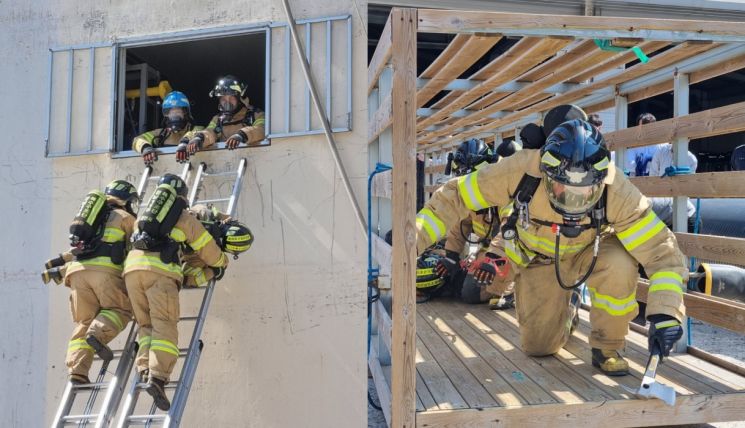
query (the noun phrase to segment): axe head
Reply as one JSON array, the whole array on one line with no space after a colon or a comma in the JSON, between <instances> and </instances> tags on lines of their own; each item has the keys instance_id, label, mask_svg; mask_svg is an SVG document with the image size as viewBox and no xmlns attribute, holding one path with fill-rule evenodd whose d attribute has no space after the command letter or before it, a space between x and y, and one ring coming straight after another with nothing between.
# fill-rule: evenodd
<instances>
[{"instance_id":1,"label":"axe head","mask_svg":"<svg viewBox=\"0 0 745 428\"><path fill-rule=\"evenodd\" d=\"M659 383L652 377L645 376L642 381L639 391L635 392L636 396L643 399L656 398L663 400L668 406L675 406L675 391L672 387Z\"/></svg>"}]
</instances>

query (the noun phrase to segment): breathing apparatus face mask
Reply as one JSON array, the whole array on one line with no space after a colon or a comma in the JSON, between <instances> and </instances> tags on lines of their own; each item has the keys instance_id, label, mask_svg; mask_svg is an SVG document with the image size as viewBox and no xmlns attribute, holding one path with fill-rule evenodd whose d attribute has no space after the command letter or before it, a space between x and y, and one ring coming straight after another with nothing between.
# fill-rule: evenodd
<instances>
[{"instance_id":1,"label":"breathing apparatus face mask","mask_svg":"<svg viewBox=\"0 0 745 428\"><path fill-rule=\"evenodd\" d=\"M231 95L226 95L220 97L218 105L218 110L222 119L225 120L230 120L235 113L238 109L238 101L236 97Z\"/></svg>"},{"instance_id":2,"label":"breathing apparatus face mask","mask_svg":"<svg viewBox=\"0 0 745 428\"><path fill-rule=\"evenodd\" d=\"M604 188L603 182L587 186L573 186L558 182L549 177L545 177L544 182L552 207L563 216L563 224L560 230L563 235L569 238L574 238L580 235L583 229L580 225L581 220L593 209L602 196Z\"/></svg>"},{"instance_id":3,"label":"breathing apparatus face mask","mask_svg":"<svg viewBox=\"0 0 745 428\"><path fill-rule=\"evenodd\" d=\"M188 124L187 113L184 108L171 108L164 112L165 123L167 128L169 128L172 132L176 132L181 130L185 128Z\"/></svg>"}]
</instances>

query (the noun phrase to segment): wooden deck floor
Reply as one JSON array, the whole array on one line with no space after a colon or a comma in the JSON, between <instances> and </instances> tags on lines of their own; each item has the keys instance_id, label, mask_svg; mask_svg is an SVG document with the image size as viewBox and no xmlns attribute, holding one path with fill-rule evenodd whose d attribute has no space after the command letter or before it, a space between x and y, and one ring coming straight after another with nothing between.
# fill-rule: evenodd
<instances>
[{"instance_id":1,"label":"wooden deck floor","mask_svg":"<svg viewBox=\"0 0 745 428\"><path fill-rule=\"evenodd\" d=\"M642 401L631 396L620 385L639 388L647 358L646 337L633 331L629 333L625 355L630 363L631 375L622 377L603 376L591 363L587 337L590 331L588 313L581 310L581 323L564 349L552 357L529 357L519 349L519 333L514 311L501 312L491 311L484 305L468 305L451 301L436 300L417 306L417 352L416 357L417 379L417 426L608 426L650 426L682 423L745 420L745 377L736 374L687 354L677 355L667 359L658 371L657 380L674 387L678 395L675 408L667 406L659 400Z\"/></svg>"}]
</instances>

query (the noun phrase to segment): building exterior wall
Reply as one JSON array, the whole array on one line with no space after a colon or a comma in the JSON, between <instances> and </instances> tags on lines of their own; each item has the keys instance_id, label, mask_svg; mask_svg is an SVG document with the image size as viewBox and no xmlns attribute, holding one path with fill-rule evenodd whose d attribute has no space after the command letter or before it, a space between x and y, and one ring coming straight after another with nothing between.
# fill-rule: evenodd
<instances>
[{"instance_id":1,"label":"building exterior wall","mask_svg":"<svg viewBox=\"0 0 745 428\"><path fill-rule=\"evenodd\" d=\"M182 426L343 427L363 426L366 419L366 320L365 271L366 243L323 136L275 139L271 147L202 153L196 158L220 169L235 168L239 156L249 159L237 216L256 234L253 248L238 260L232 260L225 278L218 284L203 335L205 346ZM143 170L140 158L113 159L107 154L50 159L44 158L49 47L99 42L116 38L252 22L285 20L279 0L240 0L159 2L136 0L125 2L8 0L0 10L0 50L2 77L0 84L0 117L4 138L0 139L0 193L3 199L0 219L3 223L0 299L0 322L4 324L0 352L0 427L25 427L49 425L63 390L65 379L64 354L72 325L67 302L69 289L43 285L38 277L44 260L66 248L67 228L86 190L103 187L110 179L127 178L135 183ZM366 122L366 35L359 8L350 0L324 0L305 2L290 1L296 19L352 14L353 18L353 132L336 135L342 158L359 200L364 200L367 165ZM197 312L201 293L182 293L182 315ZM160 157L155 173L181 170L172 155ZM181 346L188 344L188 330L182 329Z\"/></svg>"}]
</instances>

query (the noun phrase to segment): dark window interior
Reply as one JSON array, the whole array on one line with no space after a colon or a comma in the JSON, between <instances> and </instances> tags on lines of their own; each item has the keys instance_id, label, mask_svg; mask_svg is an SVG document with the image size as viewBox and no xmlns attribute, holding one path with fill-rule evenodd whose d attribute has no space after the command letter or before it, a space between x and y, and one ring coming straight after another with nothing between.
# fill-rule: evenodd
<instances>
[{"instance_id":1,"label":"dark window interior","mask_svg":"<svg viewBox=\"0 0 745 428\"><path fill-rule=\"evenodd\" d=\"M173 90L184 92L190 100L192 113L196 125L206 126L217 112L217 101L209 97L209 93L220 76L231 74L247 84L250 103L254 106L263 110L265 101L265 64L266 60L265 31L252 34L132 48L126 49L126 62L128 69L126 83L126 90L140 89L140 72L131 67L146 63L151 69L159 74L159 79L151 70L149 74L148 87L157 86L159 81L168 80ZM121 145L123 150L130 150L133 138L140 134L139 117L140 103L138 98L125 100L124 125L124 139ZM147 103L144 129L149 130L161 127L160 97L149 97Z\"/></svg>"}]
</instances>

